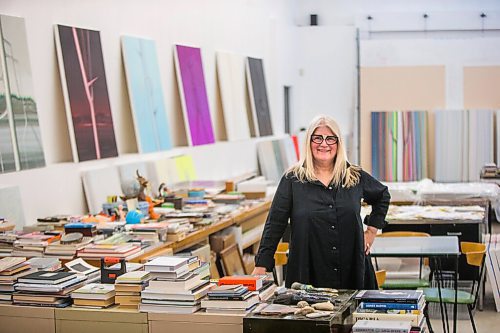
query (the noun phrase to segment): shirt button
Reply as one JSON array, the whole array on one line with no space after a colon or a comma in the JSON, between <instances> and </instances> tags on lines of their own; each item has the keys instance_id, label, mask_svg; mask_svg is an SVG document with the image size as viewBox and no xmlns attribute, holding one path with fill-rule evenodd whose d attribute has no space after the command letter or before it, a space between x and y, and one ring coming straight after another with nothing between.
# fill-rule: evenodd
<instances>
[{"instance_id":1,"label":"shirt button","mask_svg":"<svg viewBox=\"0 0 500 333\"><path fill-rule=\"evenodd\" d=\"M333 271L336 272L339 270L337 268L333 268Z\"/></svg>"},{"instance_id":2,"label":"shirt button","mask_svg":"<svg viewBox=\"0 0 500 333\"><path fill-rule=\"evenodd\" d=\"M331 226L331 229L334 230L335 228L335 226Z\"/></svg>"},{"instance_id":3,"label":"shirt button","mask_svg":"<svg viewBox=\"0 0 500 333\"><path fill-rule=\"evenodd\" d=\"M332 187L328 187L328 189L332 190Z\"/></svg>"},{"instance_id":4,"label":"shirt button","mask_svg":"<svg viewBox=\"0 0 500 333\"><path fill-rule=\"evenodd\" d=\"M335 247L336 246L332 247L332 250L336 251L338 249Z\"/></svg>"},{"instance_id":5,"label":"shirt button","mask_svg":"<svg viewBox=\"0 0 500 333\"><path fill-rule=\"evenodd\" d=\"M333 208L333 205L329 205L329 208Z\"/></svg>"}]
</instances>

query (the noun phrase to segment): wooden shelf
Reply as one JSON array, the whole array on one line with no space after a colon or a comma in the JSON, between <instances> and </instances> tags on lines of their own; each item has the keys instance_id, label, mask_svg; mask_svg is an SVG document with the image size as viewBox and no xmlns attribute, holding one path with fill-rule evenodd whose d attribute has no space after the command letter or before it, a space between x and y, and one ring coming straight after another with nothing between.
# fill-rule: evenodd
<instances>
[{"instance_id":1,"label":"wooden shelf","mask_svg":"<svg viewBox=\"0 0 500 333\"><path fill-rule=\"evenodd\" d=\"M258 204L232 217L226 218L189 234L183 239L179 241L166 243L160 247L158 247L151 251L148 251L139 256L138 256L131 260L133 262L145 262L151 258L169 252L162 252L171 250L174 254L175 253L194 245L206 239L210 235L233 225L241 225L244 230L247 230L265 222L267 214L272 202L269 200ZM255 244L258 240L249 245Z\"/></svg>"}]
</instances>

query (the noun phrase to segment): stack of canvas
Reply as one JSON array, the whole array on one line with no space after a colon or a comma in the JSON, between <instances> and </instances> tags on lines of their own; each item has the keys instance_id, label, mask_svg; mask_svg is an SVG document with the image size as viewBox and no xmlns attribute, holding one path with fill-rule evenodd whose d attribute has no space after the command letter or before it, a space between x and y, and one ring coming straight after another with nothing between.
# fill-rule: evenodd
<instances>
[{"instance_id":1,"label":"stack of canvas","mask_svg":"<svg viewBox=\"0 0 500 333\"><path fill-rule=\"evenodd\" d=\"M486 163L494 162L494 135L493 131L494 119L494 111L486 110L440 110L435 112L435 180L442 182L479 181L481 167Z\"/></svg>"},{"instance_id":2,"label":"stack of canvas","mask_svg":"<svg viewBox=\"0 0 500 333\"><path fill-rule=\"evenodd\" d=\"M297 157L292 138L286 137L278 140L262 141L257 144L258 160L262 175L268 180L277 184L282 176L293 164L297 162Z\"/></svg>"},{"instance_id":3,"label":"stack of canvas","mask_svg":"<svg viewBox=\"0 0 500 333\"><path fill-rule=\"evenodd\" d=\"M115 286L115 303L120 305L122 307L132 308L137 310L141 301L141 292L148 284L151 277L150 272L144 271L134 271L132 272L128 272L120 276L116 279Z\"/></svg>"},{"instance_id":4,"label":"stack of canvas","mask_svg":"<svg viewBox=\"0 0 500 333\"><path fill-rule=\"evenodd\" d=\"M27 262L25 257L7 257L0 260L0 303L10 303L12 298L12 294L14 291L14 285L18 278L31 273L35 271Z\"/></svg>"},{"instance_id":5,"label":"stack of canvas","mask_svg":"<svg viewBox=\"0 0 500 333\"><path fill-rule=\"evenodd\" d=\"M16 293L13 294L13 303L18 304L40 306L61 307L65 307L71 304L70 293L79 288L84 284L86 277L70 272L60 272L38 271L19 278L15 286Z\"/></svg>"},{"instance_id":6,"label":"stack of canvas","mask_svg":"<svg viewBox=\"0 0 500 333\"><path fill-rule=\"evenodd\" d=\"M114 304L115 298L115 294L114 285L110 284L90 283L74 291L71 295L74 303L73 305L74 307L97 308L105 308L110 306Z\"/></svg>"},{"instance_id":7,"label":"stack of canvas","mask_svg":"<svg viewBox=\"0 0 500 333\"><path fill-rule=\"evenodd\" d=\"M197 311L200 307L200 298L205 295L210 287L210 282L205 278L206 270L200 271L200 260L196 257L181 257L172 256L168 257L158 257L145 264L145 270L151 272L151 280L148 287L141 293L141 298L140 311L147 312L191 313Z\"/></svg>"},{"instance_id":8,"label":"stack of canvas","mask_svg":"<svg viewBox=\"0 0 500 333\"><path fill-rule=\"evenodd\" d=\"M408 181L419 180L426 177L428 173L427 150L427 112L423 111L404 111L400 112L372 112L371 116L372 120L372 173L376 178L389 181Z\"/></svg>"}]
</instances>

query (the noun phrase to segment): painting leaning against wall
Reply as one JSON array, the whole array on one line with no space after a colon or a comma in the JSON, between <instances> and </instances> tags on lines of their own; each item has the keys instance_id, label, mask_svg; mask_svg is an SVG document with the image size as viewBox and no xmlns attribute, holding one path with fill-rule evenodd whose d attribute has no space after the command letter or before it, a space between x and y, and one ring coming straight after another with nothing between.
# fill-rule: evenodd
<instances>
[{"instance_id":1,"label":"painting leaning against wall","mask_svg":"<svg viewBox=\"0 0 500 333\"><path fill-rule=\"evenodd\" d=\"M114 157L118 155L111 111L106 80L100 35L99 31L90 30L67 26L57 25L55 33L58 58L67 114L74 159L75 162Z\"/></svg>"},{"instance_id":2,"label":"painting leaning against wall","mask_svg":"<svg viewBox=\"0 0 500 333\"><path fill-rule=\"evenodd\" d=\"M0 71L0 146L0 172L43 167L45 163L36 104L33 89L31 69L25 24L23 18L0 15L0 28L2 40L2 60L5 71Z\"/></svg>"}]
</instances>

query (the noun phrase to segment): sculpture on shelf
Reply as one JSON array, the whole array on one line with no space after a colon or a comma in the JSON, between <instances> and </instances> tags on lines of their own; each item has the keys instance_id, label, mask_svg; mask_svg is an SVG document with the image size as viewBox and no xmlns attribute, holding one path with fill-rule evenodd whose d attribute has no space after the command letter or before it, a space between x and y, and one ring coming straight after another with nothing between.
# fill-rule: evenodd
<instances>
[{"instance_id":1,"label":"sculpture on shelf","mask_svg":"<svg viewBox=\"0 0 500 333\"><path fill-rule=\"evenodd\" d=\"M146 194L149 190L150 185L148 180L139 173L139 170L136 170L136 179L130 179L122 182L122 190L125 195L120 197L124 201L137 198L140 201L146 201L147 194Z\"/></svg>"}]
</instances>

